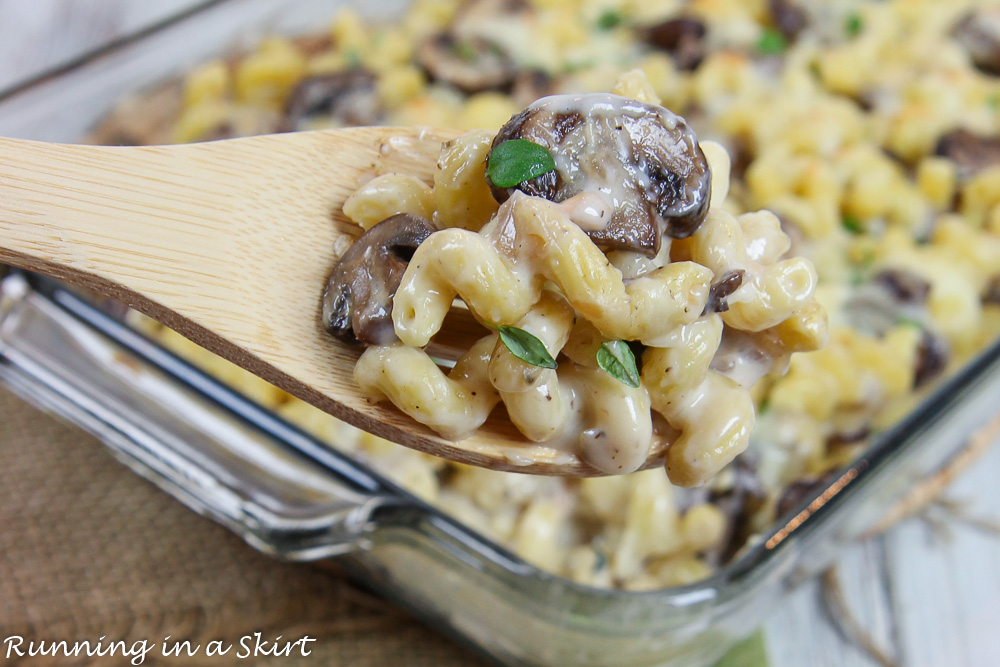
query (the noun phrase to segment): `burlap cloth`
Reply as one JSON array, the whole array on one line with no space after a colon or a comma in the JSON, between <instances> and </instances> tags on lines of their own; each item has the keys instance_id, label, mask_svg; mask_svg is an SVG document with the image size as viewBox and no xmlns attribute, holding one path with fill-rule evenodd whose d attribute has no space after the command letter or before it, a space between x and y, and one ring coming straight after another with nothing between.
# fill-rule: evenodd
<instances>
[{"instance_id":1,"label":"burlap cloth","mask_svg":"<svg viewBox=\"0 0 1000 667\"><path fill-rule=\"evenodd\" d=\"M190 658L185 664L300 664L370 666L395 665L470 665L481 661L401 611L355 587L339 574L311 565L282 563L258 553L225 529L197 515L115 461L100 443L81 431L40 412L0 387L0 665L20 663L5 661L4 638L18 634L28 640L91 639L161 642L166 635L200 641L223 640L236 645L228 657ZM316 637L310 657L237 660L240 637L259 631L266 637ZM128 664L128 657L112 659L23 658L21 664ZM143 664L162 664L164 659L151 650Z\"/></svg>"}]
</instances>

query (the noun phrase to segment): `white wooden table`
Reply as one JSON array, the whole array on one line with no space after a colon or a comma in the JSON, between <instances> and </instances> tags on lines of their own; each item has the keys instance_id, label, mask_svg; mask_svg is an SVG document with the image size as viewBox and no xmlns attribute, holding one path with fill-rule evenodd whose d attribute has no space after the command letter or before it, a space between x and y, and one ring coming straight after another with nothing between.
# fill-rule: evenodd
<instances>
[{"instance_id":1,"label":"white wooden table","mask_svg":"<svg viewBox=\"0 0 1000 667\"><path fill-rule=\"evenodd\" d=\"M953 525L949 539L938 538L919 520L908 520L878 538L848 548L838 563L844 593L853 612L890 656L906 667L984 667L1000 665L1000 537L965 525ZM0 0L0 91L67 62L111 40L122 38L199 4L206 0ZM766 619L765 628L770 659L775 667L877 665L868 655L844 640L827 617L818 580L805 583ZM949 498L968 501L970 515L1000 521L1000 447L995 447L947 492Z\"/></svg>"}]
</instances>

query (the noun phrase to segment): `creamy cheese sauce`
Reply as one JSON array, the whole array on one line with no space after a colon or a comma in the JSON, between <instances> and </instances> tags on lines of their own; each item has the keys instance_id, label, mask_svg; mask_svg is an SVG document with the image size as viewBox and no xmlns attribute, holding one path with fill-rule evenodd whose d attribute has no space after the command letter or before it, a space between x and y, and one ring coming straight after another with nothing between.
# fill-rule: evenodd
<instances>
[{"instance_id":1,"label":"creamy cheese sauce","mask_svg":"<svg viewBox=\"0 0 1000 667\"><path fill-rule=\"evenodd\" d=\"M562 405L559 409L565 417L560 429L543 443L556 449L577 453L581 459L605 474L620 474L637 470L647 459L652 442L653 433L649 394L644 387L632 388L622 384L601 369L585 367L570 361L561 364L558 372Z\"/></svg>"},{"instance_id":2,"label":"creamy cheese sauce","mask_svg":"<svg viewBox=\"0 0 1000 667\"><path fill-rule=\"evenodd\" d=\"M751 334L727 328L724 332L718 349L711 363L710 368L724 375L748 390L760 379L776 368L778 360Z\"/></svg>"},{"instance_id":3,"label":"creamy cheese sauce","mask_svg":"<svg viewBox=\"0 0 1000 667\"><path fill-rule=\"evenodd\" d=\"M606 228L611 219L614 208L614 204L605 193L599 190L591 190L582 192L564 201L558 205L559 209L572 221L586 231L599 231Z\"/></svg>"}]
</instances>

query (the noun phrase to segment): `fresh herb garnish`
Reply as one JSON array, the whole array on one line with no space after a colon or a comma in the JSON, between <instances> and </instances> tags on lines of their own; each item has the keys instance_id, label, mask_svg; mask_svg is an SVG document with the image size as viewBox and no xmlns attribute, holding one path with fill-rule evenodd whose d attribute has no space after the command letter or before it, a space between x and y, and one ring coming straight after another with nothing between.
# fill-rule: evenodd
<instances>
[{"instance_id":1,"label":"fresh herb garnish","mask_svg":"<svg viewBox=\"0 0 1000 667\"><path fill-rule=\"evenodd\" d=\"M770 409L770 398L766 396L763 400L760 405L757 409L757 415L762 416L766 414Z\"/></svg>"},{"instance_id":2,"label":"fresh herb garnish","mask_svg":"<svg viewBox=\"0 0 1000 667\"><path fill-rule=\"evenodd\" d=\"M842 218L842 225L844 229L853 234L862 234L864 231L864 227L859 219L850 215L844 215Z\"/></svg>"},{"instance_id":3,"label":"fresh herb garnish","mask_svg":"<svg viewBox=\"0 0 1000 667\"><path fill-rule=\"evenodd\" d=\"M543 368L556 369L558 365L540 340L532 334L516 327L510 326L498 326L497 329L501 340L514 356L529 364Z\"/></svg>"},{"instance_id":4,"label":"fresh herb garnish","mask_svg":"<svg viewBox=\"0 0 1000 667\"><path fill-rule=\"evenodd\" d=\"M602 13L597 22L597 27L601 30L608 30L618 26L622 23L623 19L621 13L610 9Z\"/></svg>"},{"instance_id":5,"label":"fresh herb garnish","mask_svg":"<svg viewBox=\"0 0 1000 667\"><path fill-rule=\"evenodd\" d=\"M870 248L861 248L856 252L849 252L847 259L852 265L850 283L855 286L862 285L867 281L870 274L870 270L876 260L876 254L874 250Z\"/></svg>"},{"instance_id":6,"label":"fresh herb garnish","mask_svg":"<svg viewBox=\"0 0 1000 667\"><path fill-rule=\"evenodd\" d=\"M852 37L856 36L861 33L864 27L864 22L862 17L857 13L852 13L846 17L844 27L847 34Z\"/></svg>"},{"instance_id":7,"label":"fresh herb garnish","mask_svg":"<svg viewBox=\"0 0 1000 667\"><path fill-rule=\"evenodd\" d=\"M775 28L766 28L761 35L757 43L757 49L759 53L766 55L776 55L784 52L788 45L787 40L783 34Z\"/></svg>"},{"instance_id":8,"label":"fresh herb garnish","mask_svg":"<svg viewBox=\"0 0 1000 667\"><path fill-rule=\"evenodd\" d=\"M640 379L634 356L628 344L620 340L605 341L597 351L596 358L599 366L617 380L631 387L636 388L640 387Z\"/></svg>"},{"instance_id":9,"label":"fresh herb garnish","mask_svg":"<svg viewBox=\"0 0 1000 667\"><path fill-rule=\"evenodd\" d=\"M993 94L986 98L986 103L990 108L995 110L1000 109L1000 94Z\"/></svg>"},{"instance_id":10,"label":"fresh herb garnish","mask_svg":"<svg viewBox=\"0 0 1000 667\"><path fill-rule=\"evenodd\" d=\"M525 181L530 180L554 170L555 166L553 157L545 147L525 139L515 139L502 142L491 151L488 160L487 177L495 186L503 188L514 187Z\"/></svg>"}]
</instances>

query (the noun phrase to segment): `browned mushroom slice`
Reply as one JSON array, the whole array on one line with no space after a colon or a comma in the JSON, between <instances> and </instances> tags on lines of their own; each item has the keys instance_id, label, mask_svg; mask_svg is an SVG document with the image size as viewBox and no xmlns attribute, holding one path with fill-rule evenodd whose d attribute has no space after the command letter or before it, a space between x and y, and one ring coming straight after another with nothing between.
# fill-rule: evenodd
<instances>
[{"instance_id":1,"label":"browned mushroom slice","mask_svg":"<svg viewBox=\"0 0 1000 667\"><path fill-rule=\"evenodd\" d=\"M867 424L859 424L845 429L842 427L829 435L826 440L828 448L832 450L843 447L857 444L863 441L871 435L872 431L871 426Z\"/></svg>"},{"instance_id":2,"label":"browned mushroom slice","mask_svg":"<svg viewBox=\"0 0 1000 667\"><path fill-rule=\"evenodd\" d=\"M362 234L338 261L330 277L322 298L322 321L325 328L337 337L350 341L357 340L370 345L389 344L396 341L391 315L393 297L414 250L435 230L427 220L412 214L404 213L389 217Z\"/></svg>"},{"instance_id":3,"label":"browned mushroom slice","mask_svg":"<svg viewBox=\"0 0 1000 667\"><path fill-rule=\"evenodd\" d=\"M787 486L780 495L776 505L776 517L784 516L813 496L822 488L829 484L833 479L833 473L829 472L819 476L809 476L798 479Z\"/></svg>"},{"instance_id":4,"label":"browned mushroom slice","mask_svg":"<svg viewBox=\"0 0 1000 667\"><path fill-rule=\"evenodd\" d=\"M551 93L554 85L553 78L547 73L541 70L519 70L515 76L511 92L512 97L518 106L526 106Z\"/></svg>"},{"instance_id":5,"label":"browned mushroom slice","mask_svg":"<svg viewBox=\"0 0 1000 667\"><path fill-rule=\"evenodd\" d=\"M709 502L722 512L727 520L723 538L717 547L710 550L705 554L710 562L720 565L730 561L735 554L743 547L754 532L754 516L765 504L768 495L759 477L757 461L753 455L746 453L735 459L729 467L732 484L729 489L714 489L709 492Z\"/></svg>"},{"instance_id":6,"label":"browned mushroom slice","mask_svg":"<svg viewBox=\"0 0 1000 667\"><path fill-rule=\"evenodd\" d=\"M808 17L805 11L793 0L769 0L769 9L775 26L782 35L789 41L793 41L808 24Z\"/></svg>"},{"instance_id":7,"label":"browned mushroom slice","mask_svg":"<svg viewBox=\"0 0 1000 667\"><path fill-rule=\"evenodd\" d=\"M990 167L1000 165L1000 138L981 136L962 128L951 131L941 137L938 142L935 151L936 155L948 158L957 164L959 173L962 178L969 178Z\"/></svg>"},{"instance_id":8,"label":"browned mushroom slice","mask_svg":"<svg viewBox=\"0 0 1000 667\"><path fill-rule=\"evenodd\" d=\"M896 301L901 304L922 305L926 303L931 289L931 284L921 276L909 270L897 268L890 268L881 271L873 277L872 281L887 289Z\"/></svg>"},{"instance_id":9,"label":"browned mushroom slice","mask_svg":"<svg viewBox=\"0 0 1000 667\"><path fill-rule=\"evenodd\" d=\"M913 386L915 389L923 386L940 376L946 368L949 354L949 349L946 340L924 328L922 332L921 340L918 346L915 365Z\"/></svg>"},{"instance_id":10,"label":"browned mushroom slice","mask_svg":"<svg viewBox=\"0 0 1000 667\"><path fill-rule=\"evenodd\" d=\"M324 117L349 126L377 124L382 112L376 88L376 77L362 68L344 71L307 77L298 83L290 94L286 103L284 126L290 130L297 129L304 120Z\"/></svg>"},{"instance_id":11,"label":"browned mushroom slice","mask_svg":"<svg viewBox=\"0 0 1000 667\"><path fill-rule=\"evenodd\" d=\"M734 292L742 286L745 273L743 269L728 272L718 281L712 284L709 291L709 295L703 313L703 315L715 312L724 312L728 311L729 307L727 298Z\"/></svg>"},{"instance_id":12,"label":"browned mushroom slice","mask_svg":"<svg viewBox=\"0 0 1000 667\"><path fill-rule=\"evenodd\" d=\"M466 93L474 93L489 89L504 88L512 83L516 70L512 60L499 45L479 37L460 39L449 33L444 33L426 39L417 48L416 59L432 80L450 85Z\"/></svg>"},{"instance_id":13,"label":"browned mushroom slice","mask_svg":"<svg viewBox=\"0 0 1000 667\"><path fill-rule=\"evenodd\" d=\"M957 25L954 30L955 39L967 50L974 65L983 72L993 75L1000 75L1000 8L983 8L967 14Z\"/></svg>"},{"instance_id":14,"label":"browned mushroom slice","mask_svg":"<svg viewBox=\"0 0 1000 667\"><path fill-rule=\"evenodd\" d=\"M699 20L691 18L678 18L665 21L640 30L640 35L645 42L654 48L668 52L673 58L676 65L680 70L689 71L696 69L704 58L706 50L704 41L707 31L705 24Z\"/></svg>"},{"instance_id":15,"label":"browned mushroom slice","mask_svg":"<svg viewBox=\"0 0 1000 667\"><path fill-rule=\"evenodd\" d=\"M855 286L843 307L844 313L848 318L853 328L871 335L881 337L901 322L912 322L923 328L927 318L926 304L932 288L931 283L921 275L909 269L894 267L881 270L862 283Z\"/></svg>"},{"instance_id":16,"label":"browned mushroom slice","mask_svg":"<svg viewBox=\"0 0 1000 667\"><path fill-rule=\"evenodd\" d=\"M604 248L633 250L651 257L658 252L662 233L677 239L689 236L701 225L707 213L711 191L711 171L694 133L683 119L664 108L609 94L551 96L541 99L507 122L494 139L493 148L510 139L527 139L546 148L552 155L557 169L508 189L489 182L494 196L502 204L515 189L560 203L587 192L607 206L600 225L582 225L596 244Z\"/></svg>"},{"instance_id":17,"label":"browned mushroom slice","mask_svg":"<svg viewBox=\"0 0 1000 667\"><path fill-rule=\"evenodd\" d=\"M991 305L1000 306L1000 274L996 274L989 279L983 290L981 300L984 305Z\"/></svg>"}]
</instances>

